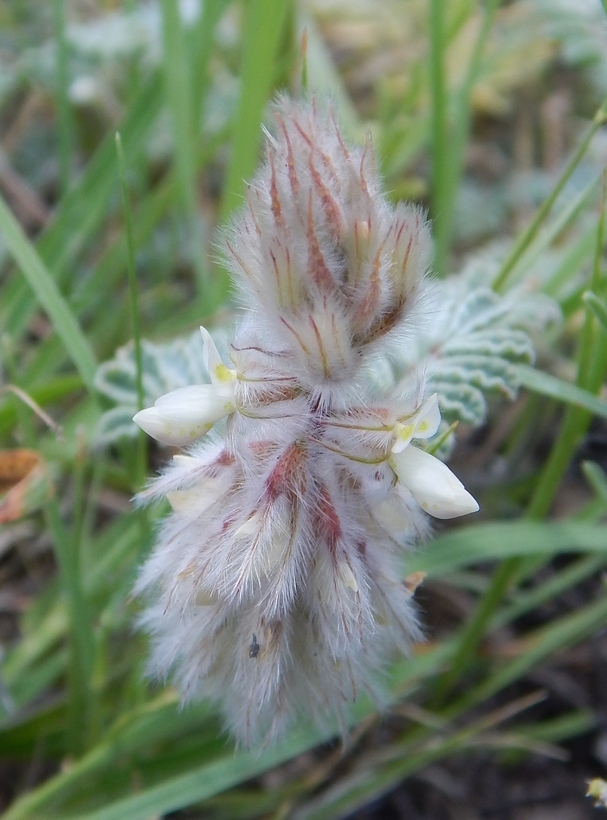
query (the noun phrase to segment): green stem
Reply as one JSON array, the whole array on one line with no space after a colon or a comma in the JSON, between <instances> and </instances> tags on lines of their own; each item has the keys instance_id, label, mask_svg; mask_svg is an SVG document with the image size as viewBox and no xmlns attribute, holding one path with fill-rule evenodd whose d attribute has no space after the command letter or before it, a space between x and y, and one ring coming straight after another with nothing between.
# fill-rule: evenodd
<instances>
[{"instance_id":1,"label":"green stem","mask_svg":"<svg viewBox=\"0 0 607 820\"><path fill-rule=\"evenodd\" d=\"M241 86L239 101L233 125L231 155L226 178L220 216L221 221L225 221L235 209L242 204L245 182L252 174L257 162L260 138L260 125L264 109L274 81L276 57L289 3L284 0L251 0L246 5L246 12L243 29L244 41L240 72Z\"/></svg>"},{"instance_id":2,"label":"green stem","mask_svg":"<svg viewBox=\"0 0 607 820\"><path fill-rule=\"evenodd\" d=\"M94 378L97 367L95 355L86 335L81 328L69 304L60 291L55 277L43 262L37 250L26 235L4 200L0 196L0 230L8 250L19 267L21 272L33 291L38 302L49 315L56 333L60 337L89 391L95 395ZM6 330L10 335L11 331L7 326Z\"/></svg>"},{"instance_id":3,"label":"green stem","mask_svg":"<svg viewBox=\"0 0 607 820\"><path fill-rule=\"evenodd\" d=\"M215 32L220 19L228 5L230 0L207 0L202 5L202 10L198 21L194 27L192 40L189 44L190 48L192 69L191 86L192 95L191 108L191 120L194 141L198 140L208 84L208 68L214 42Z\"/></svg>"},{"instance_id":4,"label":"green stem","mask_svg":"<svg viewBox=\"0 0 607 820\"><path fill-rule=\"evenodd\" d=\"M471 113L470 108L470 96L479 72L483 52L499 0L489 0L485 8L482 22L467 69L465 77L454 101L454 116L453 137L449 144L443 148L446 154L445 180L440 211L440 224L436 224L436 247L437 269L443 276L447 271L448 258L453 232L457 191L462 173L464 153L470 126Z\"/></svg>"},{"instance_id":5,"label":"green stem","mask_svg":"<svg viewBox=\"0 0 607 820\"><path fill-rule=\"evenodd\" d=\"M497 569L489 587L481 599L473 617L463 632L451 666L438 683L434 703L441 703L447 693L460 677L473 655L494 613L525 562L521 557L505 560ZM567 409L557 440L543 469L525 516L530 519L541 519L548 514L559 486L577 446L588 428L592 415L588 410L571 404ZM587 308L578 354L578 367L577 386L594 393L598 391L607 373L607 345L599 344L601 331L591 310ZM605 183L598 225L591 288L595 291L599 290L601 277L600 264L605 232Z\"/></svg>"},{"instance_id":6,"label":"green stem","mask_svg":"<svg viewBox=\"0 0 607 820\"><path fill-rule=\"evenodd\" d=\"M201 298L206 299L209 283L208 271L205 256L198 202L195 154L195 130L192 120L192 79L187 60L187 50L178 3L173 0L161 0L166 100L172 121L176 166L182 207L187 229L191 252Z\"/></svg>"},{"instance_id":7,"label":"green stem","mask_svg":"<svg viewBox=\"0 0 607 820\"><path fill-rule=\"evenodd\" d=\"M91 684L95 647L95 638L82 585L79 546L69 534L62 521L56 501L52 499L48 502L45 510L48 529L52 537L61 585L67 600L69 623L70 649L68 714L68 740L71 753L80 755L86 748L93 709L92 689Z\"/></svg>"},{"instance_id":8,"label":"green stem","mask_svg":"<svg viewBox=\"0 0 607 820\"><path fill-rule=\"evenodd\" d=\"M448 222L449 182L451 175L449 155L451 139L448 132L447 99L444 64L445 42L444 18L445 6L443 0L430 0L429 7L430 62L431 124L432 167L431 176L432 205L431 209L434 222L435 250L434 266L438 275L445 276L447 265L448 241Z\"/></svg>"},{"instance_id":9,"label":"green stem","mask_svg":"<svg viewBox=\"0 0 607 820\"><path fill-rule=\"evenodd\" d=\"M126 261L130 297L136 371L136 383L138 410L143 409L144 401L142 355L141 336L139 314L137 278L135 264L135 250L132 214L127 184L124 154L120 135L118 131L115 136L118 161L118 170L121 188L127 248Z\"/></svg>"},{"instance_id":10,"label":"green stem","mask_svg":"<svg viewBox=\"0 0 607 820\"><path fill-rule=\"evenodd\" d=\"M144 406L143 369L141 337L139 312L137 278L135 263L135 250L132 214L126 179L125 163L120 134L116 132L116 145L118 160L120 184L121 184L127 246L127 268L130 296L136 375L137 407L140 411ZM138 450L135 482L137 487L142 487L147 471L147 448L145 435L141 429L138 434Z\"/></svg>"},{"instance_id":11,"label":"green stem","mask_svg":"<svg viewBox=\"0 0 607 820\"><path fill-rule=\"evenodd\" d=\"M571 405L567 407L558 438L542 471L527 512L529 518L540 518L546 515L549 511L558 488L573 455L589 426L592 414L584 408ZM602 384L607 370L607 345L601 343L602 331L592 310L587 307L578 350L578 369L576 385L596 395ZM605 235L605 208L606 186L604 177L592 276L590 286L591 290L599 292L601 284L601 272L600 267Z\"/></svg>"},{"instance_id":12,"label":"green stem","mask_svg":"<svg viewBox=\"0 0 607 820\"><path fill-rule=\"evenodd\" d=\"M68 50L65 29L64 0L54 0L53 6L56 41L57 57L56 71L58 91L57 97L58 111L58 127L59 161L61 191L65 194L69 190L71 171L72 139L72 122L70 105L68 95Z\"/></svg>"},{"instance_id":13,"label":"green stem","mask_svg":"<svg viewBox=\"0 0 607 820\"><path fill-rule=\"evenodd\" d=\"M504 290L510 275L533 240L547 215L566 184L586 152L592 139L601 126L607 121L607 100L601 104L594 117L593 121L583 140L565 168L551 193L542 204L531 222L516 242L493 283L493 289L499 292Z\"/></svg>"}]
</instances>

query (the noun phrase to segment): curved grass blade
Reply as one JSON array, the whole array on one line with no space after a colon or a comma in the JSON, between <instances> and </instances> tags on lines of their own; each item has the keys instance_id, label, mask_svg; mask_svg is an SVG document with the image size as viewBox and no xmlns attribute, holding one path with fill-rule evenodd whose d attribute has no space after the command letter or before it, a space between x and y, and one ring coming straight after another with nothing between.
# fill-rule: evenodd
<instances>
[{"instance_id":1,"label":"curved grass blade","mask_svg":"<svg viewBox=\"0 0 607 820\"><path fill-rule=\"evenodd\" d=\"M62 340L69 354L89 391L93 392L93 380L97 367L95 355L77 321L47 268L4 201L0 197L0 231L3 235L10 252L37 298L38 302L48 314L56 333Z\"/></svg>"},{"instance_id":2,"label":"curved grass blade","mask_svg":"<svg viewBox=\"0 0 607 820\"><path fill-rule=\"evenodd\" d=\"M559 378L526 365L517 365L517 373L521 386L541 395L556 399L570 405L584 409L602 418L607 418L607 402L582 387L566 382Z\"/></svg>"}]
</instances>

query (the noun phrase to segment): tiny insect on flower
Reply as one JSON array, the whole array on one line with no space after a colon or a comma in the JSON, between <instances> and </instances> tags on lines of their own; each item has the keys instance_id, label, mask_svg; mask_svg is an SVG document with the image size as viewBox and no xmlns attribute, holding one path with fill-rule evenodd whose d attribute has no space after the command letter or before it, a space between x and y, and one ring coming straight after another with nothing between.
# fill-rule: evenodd
<instances>
[{"instance_id":1,"label":"tiny insect on flower","mask_svg":"<svg viewBox=\"0 0 607 820\"><path fill-rule=\"evenodd\" d=\"M430 254L430 236L424 213L410 205L391 206L382 193L369 140L363 148L350 147L342 135L330 106L281 98L274 106L274 132L268 138L265 161L248 188L246 204L225 235L226 258L245 307L225 364L204 327L204 361L211 383L175 390L135 416L137 424L164 444L190 445L142 495L144 501L167 497L173 510L161 526L155 550L143 566L135 591L147 600L140 622L152 638L151 673L172 676L185 698L206 697L216 700L235 739L247 745L277 740L297 715L320 722L334 714L346 731L346 705L364 691L381 700L381 673L391 659L422 638L412 597L421 576L403 581L405 549L428 534L428 516L450 518L476 511L478 504L444 463L419 446L437 433L441 421L438 396L426 396L421 374L415 396L397 388L382 395L369 376L375 364L412 337L423 306L424 282Z\"/></svg>"},{"instance_id":2,"label":"tiny insect on flower","mask_svg":"<svg viewBox=\"0 0 607 820\"><path fill-rule=\"evenodd\" d=\"M257 637L253 632L252 641L249 647L249 658L257 658L260 650L260 646L257 641Z\"/></svg>"}]
</instances>

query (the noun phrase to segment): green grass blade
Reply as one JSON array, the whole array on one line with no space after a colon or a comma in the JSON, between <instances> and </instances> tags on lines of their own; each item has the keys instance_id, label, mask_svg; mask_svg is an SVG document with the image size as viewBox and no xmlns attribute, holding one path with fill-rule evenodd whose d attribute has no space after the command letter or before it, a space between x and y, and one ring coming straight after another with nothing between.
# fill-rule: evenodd
<instances>
[{"instance_id":1,"label":"green grass blade","mask_svg":"<svg viewBox=\"0 0 607 820\"><path fill-rule=\"evenodd\" d=\"M196 767L191 771L167 778L164 782L138 791L99 810L85 813L80 812L76 815L82 820L109 820L113 818L141 820L185 807L215 795L246 779L250 778L293 757L322 740L322 736L309 729L292 734L287 741L266 752L230 752L215 756L213 762ZM56 803L57 799L68 793L71 784L114 762L118 751L123 753L128 746L142 750L151 742L141 731L146 725L133 725L129 738L110 737L75 764L72 770L49 781L14 804L5 815L5 820L25 819L36 815L49 816L47 807ZM179 726L174 714L167 713L162 722L170 727ZM67 812L55 816L70 817Z\"/></svg>"},{"instance_id":2,"label":"green grass blade","mask_svg":"<svg viewBox=\"0 0 607 820\"><path fill-rule=\"evenodd\" d=\"M588 290L583 293L582 299L587 307L591 309L605 331L607 331L607 307L604 300L600 299L593 291Z\"/></svg>"},{"instance_id":3,"label":"green grass blade","mask_svg":"<svg viewBox=\"0 0 607 820\"><path fill-rule=\"evenodd\" d=\"M124 154L119 132L116 136L116 145L123 204L127 252L127 266L130 300L136 375L137 409L142 410L144 406L144 398L142 352L137 277L135 263L135 250L132 214L126 176ZM147 468L147 446L146 437L143 431L139 430L137 436L137 450L135 483L138 488L144 484Z\"/></svg>"},{"instance_id":4,"label":"green grass blade","mask_svg":"<svg viewBox=\"0 0 607 820\"><path fill-rule=\"evenodd\" d=\"M588 427L593 412L585 406L580 406L579 399L584 397L576 392L576 404L568 406L559 433L548 458L544 463L526 512L527 519L543 519L549 512L558 488L573 454ZM463 632L452 667L438 684L436 703L440 702L471 660L488 623L510 585L525 566L532 572L536 564L527 565L521 556L505 561L495 572L491 584L480 601L476 611ZM591 394L598 392L607 372L607 345L599 343L597 336L600 331L591 312L587 312L578 350L577 388ZM605 222L605 184L603 192L596 236L595 256L591 286L592 290L600 290L600 261L604 242ZM543 206L532 224L534 229L523 234L518 253L515 248L497 280L504 284L505 279L529 245L542 220L538 218ZM605 120L606 110L602 107L595 117L593 126L568 166L556 187L562 186L567 175L571 173L583 155L597 126ZM562 394L571 397L571 393L564 383L558 386ZM546 385L543 374L535 381ZM556 197L554 191L546 202ZM549 380L549 386L555 388L555 383ZM541 218L549 211L546 207ZM585 397L586 406L590 397Z\"/></svg>"},{"instance_id":5,"label":"green grass blade","mask_svg":"<svg viewBox=\"0 0 607 820\"><path fill-rule=\"evenodd\" d=\"M266 752L230 752L225 756L185 774L169 779L164 783L128 797L100 810L81 815L81 820L122 820L127 817L131 820L146 820L151 816L156 816L183 808L213 796L245 780L249 779L294 757L317 743L321 739L313 732L309 730L293 734L288 741Z\"/></svg>"},{"instance_id":6,"label":"green grass blade","mask_svg":"<svg viewBox=\"0 0 607 820\"><path fill-rule=\"evenodd\" d=\"M64 817L72 816L60 808L70 797L105 771L116 766L117 756L146 755L151 745L176 737L208 716L209 710L205 705L178 712L175 695L168 691L119 719L99 744L71 766L16 802L6 816L6 820L28 819L33 815ZM214 762L198 766L130 794L97 811L77 814L80 819L123 817L147 817L189 805L215 795L247 778L273 767L333 736L337 731L328 725L323 732L306 729L294 733L278 746L266 752L239 752L217 755ZM406 659L397 664L391 675L391 692L398 698L415 690L426 679L433 678L447 660L452 649L450 645L440 644L419 657L414 664ZM353 722L372 714L374 709L367 699L359 699L353 710Z\"/></svg>"},{"instance_id":7,"label":"green grass blade","mask_svg":"<svg viewBox=\"0 0 607 820\"><path fill-rule=\"evenodd\" d=\"M139 312L137 279L135 265L135 250L133 224L127 181L123 148L119 132L116 132L116 144L118 163L118 170L121 187L124 214L127 256L127 268L131 306L132 323L136 372L137 405L139 410L143 409L144 403L143 378L141 339Z\"/></svg>"},{"instance_id":8,"label":"green grass blade","mask_svg":"<svg viewBox=\"0 0 607 820\"><path fill-rule=\"evenodd\" d=\"M66 41L64 0L54 0L53 4L57 58L57 84L58 88L57 103L58 108L59 158L61 189L64 194L69 190L71 171L72 143L72 121L68 90L69 79L68 66L68 46Z\"/></svg>"},{"instance_id":9,"label":"green grass blade","mask_svg":"<svg viewBox=\"0 0 607 820\"><path fill-rule=\"evenodd\" d=\"M549 222L544 229L538 232L509 274L510 282L517 282L523 279L528 271L541 260L542 255L556 242L561 234L581 213L585 213L591 198L594 194L599 182L599 178L593 179L562 208L554 219ZM588 256L592 255L596 242L596 230L590 230L587 237ZM569 268L567 272L567 282L578 272L581 266L578 261L577 266ZM555 286L550 281L546 289Z\"/></svg>"},{"instance_id":10,"label":"green grass blade","mask_svg":"<svg viewBox=\"0 0 607 820\"><path fill-rule=\"evenodd\" d=\"M161 0L162 20L166 101L172 119L176 166L182 207L187 227L192 259L194 264L200 292L203 296L208 284L208 274L203 248L203 241L197 196L197 180L195 154L195 131L192 119L191 101L193 97L192 81L179 4L172 0Z\"/></svg>"},{"instance_id":11,"label":"green grass blade","mask_svg":"<svg viewBox=\"0 0 607 820\"><path fill-rule=\"evenodd\" d=\"M499 292L503 291L510 278L512 272L534 239L555 202L586 152L595 134L607 120L607 101L605 101L597 111L592 122L584 138L566 166L550 194L539 208L535 216L529 225L520 235L510 253L504 262L493 284L494 289Z\"/></svg>"},{"instance_id":12,"label":"green grass blade","mask_svg":"<svg viewBox=\"0 0 607 820\"><path fill-rule=\"evenodd\" d=\"M469 708L486 700L507 686L519 680L531 670L556 652L562 651L582 641L604 626L607 615L607 596L603 596L584 607L556 620L526 636L523 641L524 647L515 658L484 679L478 686L463 697L459 706Z\"/></svg>"},{"instance_id":13,"label":"green grass blade","mask_svg":"<svg viewBox=\"0 0 607 820\"><path fill-rule=\"evenodd\" d=\"M451 175L450 153L451 145L451 137L448 118L448 102L445 73L446 31L445 6L442 0L430 0L428 7L429 11L430 59L429 71L431 100L431 146L432 166L431 173L432 213L436 246L434 265L437 274L442 276L446 275L448 234L448 206L449 196L448 185Z\"/></svg>"},{"instance_id":14,"label":"green grass blade","mask_svg":"<svg viewBox=\"0 0 607 820\"><path fill-rule=\"evenodd\" d=\"M74 262L107 216L108 202L117 187L114 132L106 137L90 162L78 183L73 184L67 196L63 197L51 224L36 244L36 250L55 280L60 283L68 281L74 269ZM125 155L128 160L142 151L161 108L162 97L157 77L153 76L137 96L120 128ZM18 337L26 328L37 305L27 286L18 278L7 284L0 307L0 322L11 337Z\"/></svg>"},{"instance_id":15,"label":"green grass blade","mask_svg":"<svg viewBox=\"0 0 607 820\"><path fill-rule=\"evenodd\" d=\"M93 708L92 674L95 650L95 636L92 628L82 584L79 544L70 535L62 523L56 500L51 500L47 506L47 519L54 546L62 588L68 603L70 657L69 665L68 714L68 746L72 754L80 755L86 747Z\"/></svg>"},{"instance_id":16,"label":"green grass blade","mask_svg":"<svg viewBox=\"0 0 607 820\"><path fill-rule=\"evenodd\" d=\"M199 16L198 22L194 24L190 46L192 71L191 82L191 118L194 138L197 138L200 130L202 117L208 84L208 69L217 26L223 14L231 0L207 0L202 6L202 10Z\"/></svg>"},{"instance_id":17,"label":"green grass blade","mask_svg":"<svg viewBox=\"0 0 607 820\"><path fill-rule=\"evenodd\" d=\"M580 270L586 267L594 252L596 237L596 229L592 225L581 231L580 236L564 249L563 259L543 288L544 292L549 296L558 300L563 292L568 289Z\"/></svg>"},{"instance_id":18,"label":"green grass blade","mask_svg":"<svg viewBox=\"0 0 607 820\"><path fill-rule=\"evenodd\" d=\"M424 571L432 577L444 577L461 568L487 561L532 555L550 557L564 553L590 552L607 554L607 542L604 525L582 521L570 520L555 522L521 520L512 522L501 522L473 525L452 531L438 537L422 552L407 562L407 572Z\"/></svg>"},{"instance_id":19,"label":"green grass blade","mask_svg":"<svg viewBox=\"0 0 607 820\"><path fill-rule=\"evenodd\" d=\"M3 199L0 199L0 230L11 254L34 293L40 305L47 313L55 329L88 389L93 392L93 380L97 365L93 350L51 275L33 246L12 214Z\"/></svg>"},{"instance_id":20,"label":"green grass blade","mask_svg":"<svg viewBox=\"0 0 607 820\"><path fill-rule=\"evenodd\" d=\"M607 477L602 469L596 463L589 461L584 461L582 464L582 469L586 478L598 497L607 503Z\"/></svg>"},{"instance_id":21,"label":"green grass blade","mask_svg":"<svg viewBox=\"0 0 607 820\"><path fill-rule=\"evenodd\" d=\"M542 517L548 513L561 480L580 441L588 428L593 412L602 415L595 409L591 410L584 406L569 406L566 412L557 438L543 467L527 512L528 517ZM607 349L602 331L592 311L587 308L577 353L577 387L595 395L599 390L607 374ZM597 226L594 261L590 288L597 293L601 290L601 262L604 244L607 188L604 174L602 188L601 207Z\"/></svg>"},{"instance_id":22,"label":"green grass blade","mask_svg":"<svg viewBox=\"0 0 607 820\"><path fill-rule=\"evenodd\" d=\"M276 57L289 3L284 0L249 0L244 25L244 42L240 75L241 79L240 97L232 131L230 164L228 168L221 210L221 221L225 220L242 202L245 180L250 178L257 164L261 130L260 125L264 109L275 78Z\"/></svg>"},{"instance_id":23,"label":"green grass blade","mask_svg":"<svg viewBox=\"0 0 607 820\"><path fill-rule=\"evenodd\" d=\"M582 387L566 382L559 378L526 365L517 365L517 373L521 386L541 395L556 399L571 406L582 409L599 417L607 419L607 402Z\"/></svg>"},{"instance_id":24,"label":"green grass blade","mask_svg":"<svg viewBox=\"0 0 607 820\"><path fill-rule=\"evenodd\" d=\"M128 265L128 249L125 235L123 231L100 257L85 289L80 291L74 298L74 309L81 313L89 312L99 302L99 295L118 287ZM176 195L176 181L174 172L169 172L142 201L133 216L134 242L137 247L144 247L172 205ZM22 373L23 384L29 389L37 389L38 384L48 379L50 373L62 364L64 359L59 340L52 336L36 348ZM109 355L115 344L104 329L108 321L115 321L116 312L92 311L89 337L95 340L102 355ZM223 135L219 135L203 145L198 158L198 165L204 164L215 151ZM183 321L176 323L176 317L172 315L164 320L170 327L158 327L157 332L173 335L185 326ZM193 315L188 324L200 319L200 308L196 306L191 311ZM0 407L0 432L5 424L5 417ZM121 327L118 342L124 341L123 327ZM115 143L114 139L114 166L111 172L115 172ZM9 413L8 418L14 419L14 413Z\"/></svg>"},{"instance_id":25,"label":"green grass blade","mask_svg":"<svg viewBox=\"0 0 607 820\"><path fill-rule=\"evenodd\" d=\"M570 588L601 571L607 562L607 550L596 555L592 554L581 558L557 573L554 577L539 584L528 591L518 592L513 602L500 610L491 621L488 627L488 631L492 632L510 623L515 619L536 608L556 599L566 590Z\"/></svg>"},{"instance_id":26,"label":"green grass blade","mask_svg":"<svg viewBox=\"0 0 607 820\"><path fill-rule=\"evenodd\" d=\"M433 107L432 126L433 163L437 163L435 173L433 164L432 189L434 202L435 266L440 276L447 273L450 246L453 230L457 191L461 175L465 148L470 126L470 98L474 84L480 72L482 54L488 37L499 0L489 0L483 11L483 18L462 85L455 95L453 102L453 137L447 130L449 126L445 112L438 113ZM447 94L440 55L434 54L434 49L439 48L443 33L440 18L445 16L444 5L439 2L431 6L431 30L434 34L431 40L432 53L431 62L431 86L433 95L445 110ZM458 28L469 16L471 9L464 9L461 22L457 23ZM437 152L443 155L436 159Z\"/></svg>"}]
</instances>

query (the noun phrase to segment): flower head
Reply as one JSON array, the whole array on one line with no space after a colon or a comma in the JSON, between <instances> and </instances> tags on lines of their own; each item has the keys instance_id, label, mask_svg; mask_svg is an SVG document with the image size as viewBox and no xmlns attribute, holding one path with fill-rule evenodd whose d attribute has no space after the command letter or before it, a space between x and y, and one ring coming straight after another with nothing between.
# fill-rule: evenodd
<instances>
[{"instance_id":1,"label":"flower head","mask_svg":"<svg viewBox=\"0 0 607 820\"><path fill-rule=\"evenodd\" d=\"M425 511L444 519L476 510L478 505L443 463L411 442L434 436L441 420L436 396L380 394L365 375L396 341L404 344L414 325L429 255L429 232L423 213L408 205L391 206L382 195L370 144L352 149L342 137L331 110L281 98L274 108L275 134L268 139L266 160L248 189L247 204L226 234L226 255L247 309L232 343L230 367L222 361L204 329L206 366L212 383L172 392L134 419L163 443L182 444L201 438L143 495L147 498L167 496L174 510L164 523L155 550L143 568L136 590L150 600L141 620L153 638L152 670L164 676L170 670L185 696L208 696L218 701L233 735L246 744L277 738L297 712L320 719L332 712L343 721L344 704L364 690L378 696L377 673L396 652L405 652L420 635L412 599L414 584L402 581L402 550L428 531ZM204 435L222 417L226 430Z\"/></svg>"}]
</instances>

